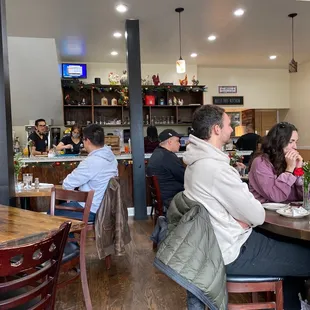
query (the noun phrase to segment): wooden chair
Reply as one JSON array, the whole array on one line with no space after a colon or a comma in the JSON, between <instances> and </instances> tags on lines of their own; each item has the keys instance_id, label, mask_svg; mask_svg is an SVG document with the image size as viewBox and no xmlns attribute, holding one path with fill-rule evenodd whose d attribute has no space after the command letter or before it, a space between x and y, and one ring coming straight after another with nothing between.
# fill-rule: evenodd
<instances>
[{"instance_id":1,"label":"wooden chair","mask_svg":"<svg viewBox=\"0 0 310 310\"><path fill-rule=\"evenodd\" d=\"M62 258L66 242L71 225L70 221L62 224L58 230L50 234L45 238L33 243L21 245L17 247L0 248L0 275L1 279L0 284L0 309L4 310L19 307L23 309L54 309L57 281Z\"/></svg>"},{"instance_id":2,"label":"wooden chair","mask_svg":"<svg viewBox=\"0 0 310 310\"><path fill-rule=\"evenodd\" d=\"M154 175L150 176L146 176L147 186L148 187L151 198L152 209L151 210L151 217L153 214L153 210L154 212L154 226L156 225L157 219L158 217L163 215L163 203L161 197L160 189L157 177Z\"/></svg>"},{"instance_id":3,"label":"wooden chair","mask_svg":"<svg viewBox=\"0 0 310 310\"><path fill-rule=\"evenodd\" d=\"M252 293L252 303L242 304L228 304L228 310L234 310L269 309L283 310L283 290L282 286L283 282L283 279L279 277L245 276L227 276L227 287L228 293ZM267 292L267 302L258 302L258 292ZM275 300L273 301L271 297L271 292L275 293Z\"/></svg>"},{"instance_id":4,"label":"wooden chair","mask_svg":"<svg viewBox=\"0 0 310 310\"><path fill-rule=\"evenodd\" d=\"M94 191L85 192L52 188L51 193L51 215L54 215L55 210L63 210L83 213L82 221L85 223L85 227L81 230L79 239L71 238L69 239L65 249L61 267L62 272L67 272L76 268L79 264L81 269L77 269L76 275L67 280L62 281L58 285L60 288L73 281L81 275L81 281L85 304L87 310L92 309L91 299L90 296L87 278L86 261L85 255L86 235L88 230L93 229L94 223L88 222L89 215L94 193ZM56 199L59 200L85 202L85 207L83 208L68 207L55 204Z\"/></svg>"}]
</instances>

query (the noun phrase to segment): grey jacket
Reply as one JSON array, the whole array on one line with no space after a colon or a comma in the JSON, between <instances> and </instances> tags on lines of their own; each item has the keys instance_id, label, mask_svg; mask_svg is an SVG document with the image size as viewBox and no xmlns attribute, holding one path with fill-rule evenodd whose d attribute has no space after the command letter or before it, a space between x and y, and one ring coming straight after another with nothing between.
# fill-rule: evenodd
<instances>
[{"instance_id":1,"label":"grey jacket","mask_svg":"<svg viewBox=\"0 0 310 310\"><path fill-rule=\"evenodd\" d=\"M226 288L226 278L225 267L219 247L210 220L207 210L199 203L190 200L181 192L176 195L171 203L167 213L168 225L168 232L167 236L160 245L154 263L157 268L180 285L193 294L208 306L210 310L222 310L227 309L228 296Z\"/></svg>"}]
</instances>

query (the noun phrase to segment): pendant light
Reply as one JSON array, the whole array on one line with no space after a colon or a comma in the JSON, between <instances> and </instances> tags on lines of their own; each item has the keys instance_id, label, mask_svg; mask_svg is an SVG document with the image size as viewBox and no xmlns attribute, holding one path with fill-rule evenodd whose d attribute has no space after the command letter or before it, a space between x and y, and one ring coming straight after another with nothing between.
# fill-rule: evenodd
<instances>
[{"instance_id":1,"label":"pendant light","mask_svg":"<svg viewBox=\"0 0 310 310\"><path fill-rule=\"evenodd\" d=\"M184 10L184 8L176 8L175 11L176 12L179 14L179 40L180 56L179 60L176 61L176 69L177 73L185 73L186 71L186 65L185 60L182 59L181 52L181 18L181 14Z\"/></svg>"},{"instance_id":2,"label":"pendant light","mask_svg":"<svg viewBox=\"0 0 310 310\"><path fill-rule=\"evenodd\" d=\"M291 34L292 38L292 59L289 64L289 73L295 73L297 72L298 64L294 59L294 18L299 14L295 13L292 13L288 15L292 20L292 30Z\"/></svg>"}]
</instances>

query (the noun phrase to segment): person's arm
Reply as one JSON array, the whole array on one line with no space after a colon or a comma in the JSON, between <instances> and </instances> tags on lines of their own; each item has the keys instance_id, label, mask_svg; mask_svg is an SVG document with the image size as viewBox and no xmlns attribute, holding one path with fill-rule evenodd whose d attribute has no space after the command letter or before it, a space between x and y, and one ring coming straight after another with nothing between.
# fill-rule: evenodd
<instances>
[{"instance_id":1,"label":"person's arm","mask_svg":"<svg viewBox=\"0 0 310 310\"><path fill-rule=\"evenodd\" d=\"M72 145L70 144L65 145L63 142L61 142L56 146L56 150L59 151L61 151L65 149L71 149L72 147Z\"/></svg>"},{"instance_id":2,"label":"person's arm","mask_svg":"<svg viewBox=\"0 0 310 310\"><path fill-rule=\"evenodd\" d=\"M175 155L175 157L173 154L173 157L171 159L168 163L166 163L174 177L177 181L183 184L184 184L184 178L185 168L183 165L181 160Z\"/></svg>"},{"instance_id":3,"label":"person's arm","mask_svg":"<svg viewBox=\"0 0 310 310\"><path fill-rule=\"evenodd\" d=\"M294 173L287 172L281 173L278 177L274 174L272 165L265 160L257 159L257 162L250 172L259 188L255 190L259 192L264 198L274 202L283 202L287 200L291 192L292 188L298 178L292 174Z\"/></svg>"},{"instance_id":4,"label":"person's arm","mask_svg":"<svg viewBox=\"0 0 310 310\"><path fill-rule=\"evenodd\" d=\"M231 216L237 220L243 228L250 226L257 226L263 224L265 220L265 210L259 201L255 199L253 195L249 191L247 184L242 182L238 172L233 167L229 167L229 169L226 168L224 172L220 170L216 173L211 191L213 197L215 197Z\"/></svg>"},{"instance_id":5,"label":"person's arm","mask_svg":"<svg viewBox=\"0 0 310 310\"><path fill-rule=\"evenodd\" d=\"M34 146L32 146L31 149L31 154L35 156L36 155L45 155L48 153L46 152L42 152L36 151L36 147Z\"/></svg>"},{"instance_id":6,"label":"person's arm","mask_svg":"<svg viewBox=\"0 0 310 310\"><path fill-rule=\"evenodd\" d=\"M95 176L94 175L98 173L97 169L92 169L88 166L91 164L92 166L96 166L96 163L93 157L92 159L92 164L91 162L90 164L88 159L86 159L80 163L78 167L73 170L64 180L62 185L63 189L72 190L86 183L91 179Z\"/></svg>"}]
</instances>

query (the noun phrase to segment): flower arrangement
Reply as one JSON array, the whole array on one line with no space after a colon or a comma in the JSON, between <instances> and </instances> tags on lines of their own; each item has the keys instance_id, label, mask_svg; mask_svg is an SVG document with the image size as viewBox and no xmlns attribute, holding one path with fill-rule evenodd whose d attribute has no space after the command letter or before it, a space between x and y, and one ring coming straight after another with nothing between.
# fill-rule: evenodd
<instances>
[{"instance_id":1,"label":"flower arrangement","mask_svg":"<svg viewBox=\"0 0 310 310\"><path fill-rule=\"evenodd\" d=\"M127 106L129 104L128 87L124 87L122 88L118 91L120 95L120 97L118 101L119 106L120 105Z\"/></svg>"},{"instance_id":2,"label":"flower arrangement","mask_svg":"<svg viewBox=\"0 0 310 310\"><path fill-rule=\"evenodd\" d=\"M241 163L242 163L242 162L244 158L243 156L238 155L236 151L230 151L228 155L230 159L230 165L234 167L236 167L238 162Z\"/></svg>"},{"instance_id":3,"label":"flower arrangement","mask_svg":"<svg viewBox=\"0 0 310 310\"><path fill-rule=\"evenodd\" d=\"M16 153L14 156L14 173L17 177L20 173L21 169L23 166L22 157L22 153Z\"/></svg>"},{"instance_id":4,"label":"flower arrangement","mask_svg":"<svg viewBox=\"0 0 310 310\"><path fill-rule=\"evenodd\" d=\"M108 76L108 78L110 85L118 85L120 82L120 78L118 74L114 74L113 72L110 72Z\"/></svg>"},{"instance_id":5,"label":"flower arrangement","mask_svg":"<svg viewBox=\"0 0 310 310\"><path fill-rule=\"evenodd\" d=\"M303 176L303 208L306 208L304 209L309 210L309 194L310 176L310 162L304 162L303 166L302 168L298 168L294 170L294 175L297 176Z\"/></svg>"}]
</instances>

